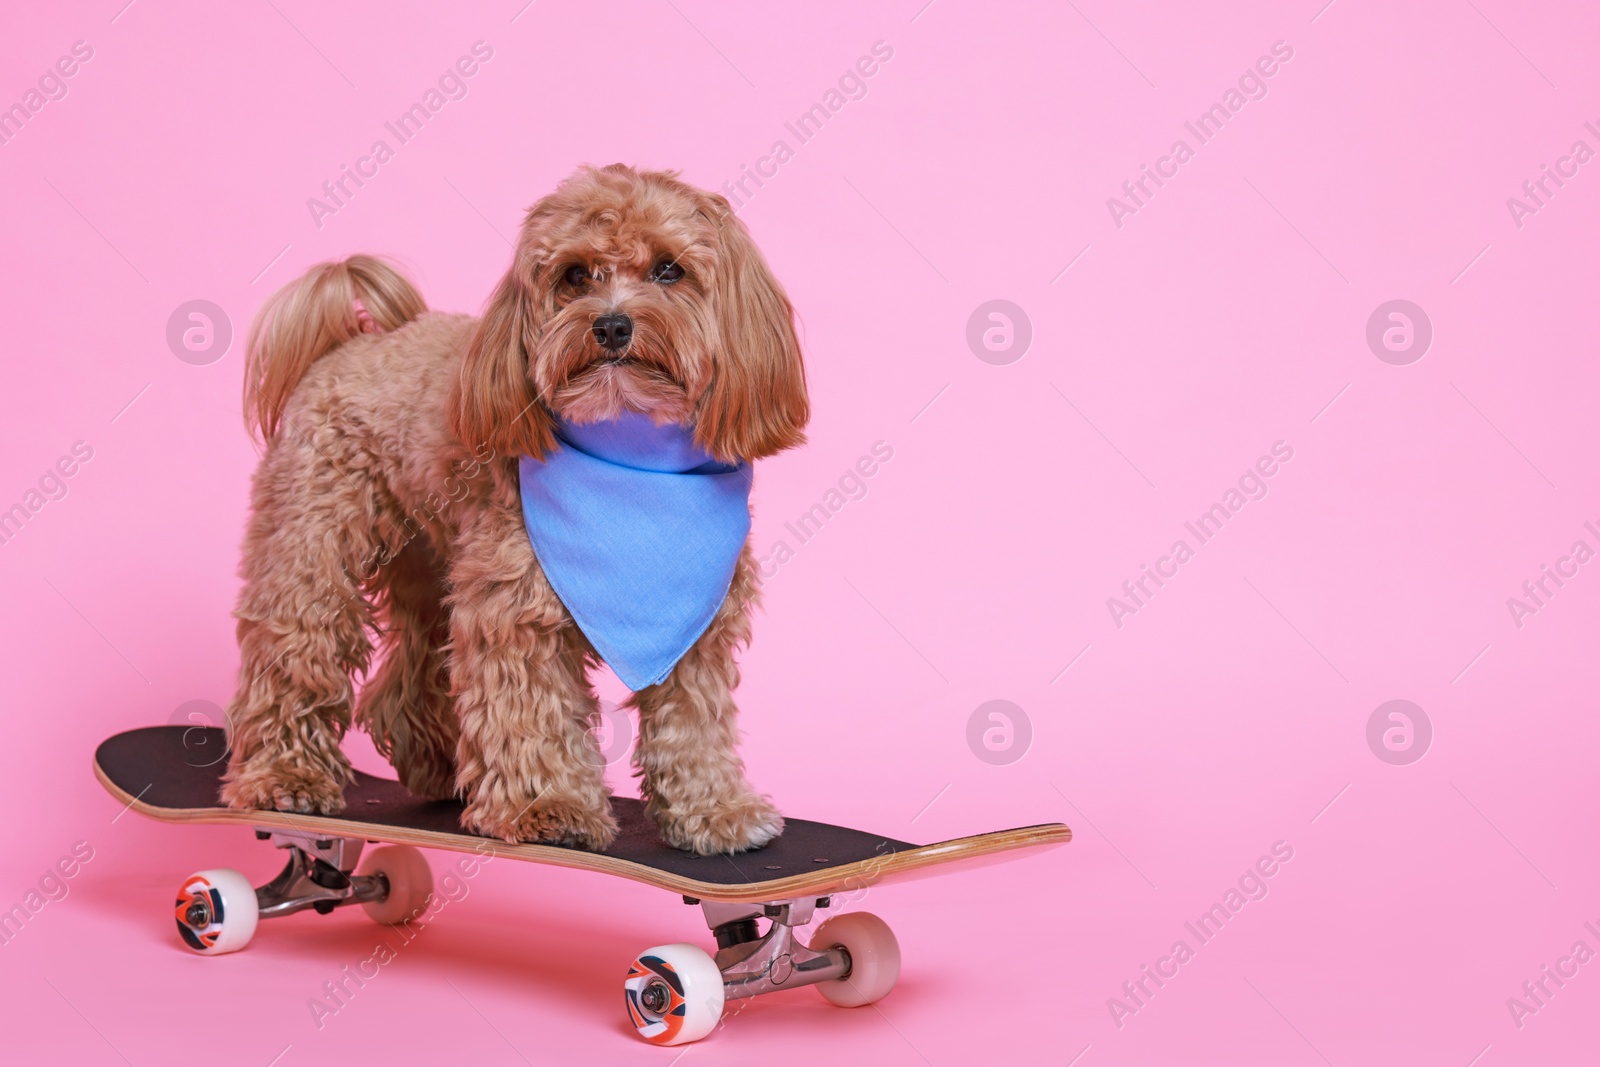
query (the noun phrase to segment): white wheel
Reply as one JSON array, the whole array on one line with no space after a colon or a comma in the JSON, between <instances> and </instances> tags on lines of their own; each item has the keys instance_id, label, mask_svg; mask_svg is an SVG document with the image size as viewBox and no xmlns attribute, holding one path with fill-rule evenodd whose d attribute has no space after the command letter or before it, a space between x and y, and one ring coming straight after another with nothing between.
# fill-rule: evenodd
<instances>
[{"instance_id":1,"label":"white wheel","mask_svg":"<svg viewBox=\"0 0 1600 1067\"><path fill-rule=\"evenodd\" d=\"M710 1033L719 1021L724 1005L724 990L721 973L710 955L695 944L679 943L646 949L630 965L625 984L626 1004L630 1020L641 1037L658 1045L675 1045L697 1041Z\"/></svg>"},{"instance_id":2,"label":"white wheel","mask_svg":"<svg viewBox=\"0 0 1600 1067\"><path fill-rule=\"evenodd\" d=\"M381 875L388 885L388 894L381 899L364 901L362 907L370 918L379 923L394 925L420 917L427 907L433 891L432 872L427 860L419 849L407 845L384 845L365 854L355 873L366 876Z\"/></svg>"},{"instance_id":3,"label":"white wheel","mask_svg":"<svg viewBox=\"0 0 1600 1067\"><path fill-rule=\"evenodd\" d=\"M219 955L241 950L251 941L259 920L259 909L254 887L241 873L230 869L210 869L193 874L184 881L177 894L175 905L176 923L184 944L198 954Z\"/></svg>"},{"instance_id":4,"label":"white wheel","mask_svg":"<svg viewBox=\"0 0 1600 1067\"><path fill-rule=\"evenodd\" d=\"M875 914L853 912L831 917L815 930L809 946L814 952L841 947L850 955L852 969L846 977L819 983L815 987L824 999L839 1007L857 1007L876 1002L886 996L894 987L900 974L901 960L897 939L887 924Z\"/></svg>"}]
</instances>

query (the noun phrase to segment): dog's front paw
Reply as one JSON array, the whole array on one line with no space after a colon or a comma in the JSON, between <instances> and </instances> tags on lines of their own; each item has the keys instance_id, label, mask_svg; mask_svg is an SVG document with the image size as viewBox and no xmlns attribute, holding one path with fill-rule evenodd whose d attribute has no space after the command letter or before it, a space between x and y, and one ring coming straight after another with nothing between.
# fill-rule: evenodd
<instances>
[{"instance_id":1,"label":"dog's front paw","mask_svg":"<svg viewBox=\"0 0 1600 1067\"><path fill-rule=\"evenodd\" d=\"M343 782L327 772L305 766L266 762L245 765L230 774L221 794L222 802L235 809L273 810L303 814L334 815L344 810Z\"/></svg>"},{"instance_id":2,"label":"dog's front paw","mask_svg":"<svg viewBox=\"0 0 1600 1067\"><path fill-rule=\"evenodd\" d=\"M474 801L463 812L462 823L465 828L481 835L512 842L566 845L601 852L615 839L618 827L608 805L588 806L560 798L542 796L517 811L498 803Z\"/></svg>"},{"instance_id":3,"label":"dog's front paw","mask_svg":"<svg viewBox=\"0 0 1600 1067\"><path fill-rule=\"evenodd\" d=\"M670 809L657 808L652 811L666 841L675 847L703 855L738 852L763 846L782 834L784 819L765 797L749 794L732 803L704 813L676 812Z\"/></svg>"}]
</instances>

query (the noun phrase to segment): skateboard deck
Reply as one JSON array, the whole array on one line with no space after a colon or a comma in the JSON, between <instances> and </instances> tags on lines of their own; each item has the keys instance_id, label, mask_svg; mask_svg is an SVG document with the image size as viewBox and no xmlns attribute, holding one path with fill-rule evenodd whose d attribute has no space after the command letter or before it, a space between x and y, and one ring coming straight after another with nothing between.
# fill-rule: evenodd
<instances>
[{"instance_id":1,"label":"skateboard deck","mask_svg":"<svg viewBox=\"0 0 1600 1067\"><path fill-rule=\"evenodd\" d=\"M1060 823L1039 824L922 845L845 827L790 818L782 835L765 847L731 855L696 856L667 845L637 799L613 798L611 802L620 830L612 846L598 852L557 845L513 844L473 834L460 828L461 802L420 800L398 782L359 773L345 791L345 812L332 816L224 808L217 799L226 760L226 740L220 728L173 725L135 729L111 737L98 747L93 764L96 776L111 795L143 816L172 823L227 823L471 852L492 843L495 855L616 875L690 897L734 903L758 903L803 896L824 896L964 866L1013 858L1070 841L1071 829Z\"/></svg>"},{"instance_id":2,"label":"skateboard deck","mask_svg":"<svg viewBox=\"0 0 1600 1067\"><path fill-rule=\"evenodd\" d=\"M900 975L900 946L886 922L870 913L839 909L834 897L873 886L1013 858L1066 843L1072 835L1063 823L1035 825L920 845L857 829L788 818L782 835L764 847L734 855L697 856L668 846L638 800L612 798L620 833L603 852L556 845L509 843L463 831L460 802L418 800L399 783L357 772L345 792L345 811L333 816L225 808L217 801L228 752L221 729L172 725L131 730L106 739L95 752L95 776L117 801L147 817L171 823L246 824L289 856L279 876L260 887L230 868L191 873L180 885L172 912L183 944L202 955L224 955L245 948L261 919L359 905L377 922L403 927L425 916L434 893L431 869L418 847L477 853L605 873L683 895L685 903L699 905L717 943L715 955L684 941L645 949L630 963L623 985L629 1021L644 1040L667 1045L699 1040L718 1026L726 1001L812 985L827 1001L846 1008L872 1003L889 994ZM818 910L834 909L804 942L798 935ZM367 842L386 843L367 852Z\"/></svg>"}]
</instances>

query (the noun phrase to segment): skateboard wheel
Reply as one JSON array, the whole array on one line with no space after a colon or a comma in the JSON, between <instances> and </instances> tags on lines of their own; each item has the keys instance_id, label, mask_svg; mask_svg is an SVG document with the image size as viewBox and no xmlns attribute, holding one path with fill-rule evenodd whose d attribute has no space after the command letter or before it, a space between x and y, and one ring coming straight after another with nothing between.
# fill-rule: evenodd
<instances>
[{"instance_id":1,"label":"skateboard wheel","mask_svg":"<svg viewBox=\"0 0 1600 1067\"><path fill-rule=\"evenodd\" d=\"M371 851L364 856L357 870L358 875L382 875L390 890L383 899L364 901L362 907L370 918L379 923L394 925L418 918L423 914L433 893L432 872L427 860L420 850L408 845L387 845Z\"/></svg>"},{"instance_id":2,"label":"skateboard wheel","mask_svg":"<svg viewBox=\"0 0 1600 1067\"><path fill-rule=\"evenodd\" d=\"M724 987L721 973L711 956L695 944L679 943L646 949L630 965L625 984L626 1005L630 1021L642 1038L659 1045L676 1045L697 1041L710 1033L719 1021L724 1005Z\"/></svg>"},{"instance_id":3,"label":"skateboard wheel","mask_svg":"<svg viewBox=\"0 0 1600 1067\"><path fill-rule=\"evenodd\" d=\"M846 977L818 983L815 988L823 998L839 1007L856 1007L873 1003L888 995L898 980L901 964L900 950L896 937L886 923L875 915L863 912L850 912L830 918L817 928L810 943L813 952L842 947L851 958L851 971Z\"/></svg>"},{"instance_id":4,"label":"skateboard wheel","mask_svg":"<svg viewBox=\"0 0 1600 1067\"><path fill-rule=\"evenodd\" d=\"M238 951L249 943L258 924L259 912L255 889L243 875L231 869L210 869L193 874L184 881L177 894L175 905L175 917L180 936L187 947L200 954L217 955Z\"/></svg>"}]
</instances>

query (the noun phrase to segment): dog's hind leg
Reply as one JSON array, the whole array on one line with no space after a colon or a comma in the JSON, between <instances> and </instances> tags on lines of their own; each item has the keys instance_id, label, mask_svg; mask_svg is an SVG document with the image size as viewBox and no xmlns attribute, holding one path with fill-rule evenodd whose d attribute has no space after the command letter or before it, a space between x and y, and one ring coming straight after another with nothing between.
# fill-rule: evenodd
<instances>
[{"instance_id":1,"label":"dog's hind leg","mask_svg":"<svg viewBox=\"0 0 1600 1067\"><path fill-rule=\"evenodd\" d=\"M381 567L368 585L377 591L383 661L364 686L357 704L356 720L369 733L378 751L391 761L404 785L414 794L431 799L444 799L454 795L455 759L459 728L449 691L448 663L449 617L443 601L448 589L443 563L421 536L408 543L391 562Z\"/></svg>"},{"instance_id":2,"label":"dog's hind leg","mask_svg":"<svg viewBox=\"0 0 1600 1067\"><path fill-rule=\"evenodd\" d=\"M370 659L372 614L356 576L371 566L379 547L380 489L367 462L350 438L319 432L320 450L309 435L286 424L269 448L253 481L253 507L240 570L245 582L235 611L241 660L238 688L227 710L231 752L221 798L232 807L330 814L343 809L343 788L352 774L339 742L351 722L352 674L364 672Z\"/></svg>"}]
</instances>

